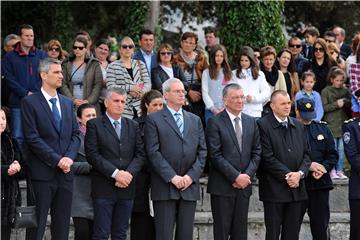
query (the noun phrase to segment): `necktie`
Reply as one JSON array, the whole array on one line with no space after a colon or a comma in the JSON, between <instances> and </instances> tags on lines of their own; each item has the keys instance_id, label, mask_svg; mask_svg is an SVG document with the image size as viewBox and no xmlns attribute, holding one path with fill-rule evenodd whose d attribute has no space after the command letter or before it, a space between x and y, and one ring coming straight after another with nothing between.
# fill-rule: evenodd
<instances>
[{"instance_id":1,"label":"necktie","mask_svg":"<svg viewBox=\"0 0 360 240\"><path fill-rule=\"evenodd\" d=\"M242 148L242 131L240 125L240 119L241 118L237 117L234 119L235 123L235 129L236 137L239 145L240 151Z\"/></svg>"},{"instance_id":2,"label":"necktie","mask_svg":"<svg viewBox=\"0 0 360 240\"><path fill-rule=\"evenodd\" d=\"M183 125L183 122L181 118L181 114L180 113L176 113L174 114L176 122L176 123L178 127L181 134L182 136L183 134L184 129Z\"/></svg>"},{"instance_id":3,"label":"necktie","mask_svg":"<svg viewBox=\"0 0 360 240\"><path fill-rule=\"evenodd\" d=\"M57 99L58 98L52 98L49 100L52 104L52 111L55 122L56 127L58 131L60 131L61 125L61 119L59 111L56 105Z\"/></svg>"},{"instance_id":4,"label":"necktie","mask_svg":"<svg viewBox=\"0 0 360 240\"><path fill-rule=\"evenodd\" d=\"M114 120L114 123L115 131L119 139L120 139L121 133L121 129L120 122L116 120L115 122Z\"/></svg>"},{"instance_id":5,"label":"necktie","mask_svg":"<svg viewBox=\"0 0 360 240\"><path fill-rule=\"evenodd\" d=\"M281 121L281 124L283 128L287 128L288 126L287 121L283 121L282 123Z\"/></svg>"}]
</instances>

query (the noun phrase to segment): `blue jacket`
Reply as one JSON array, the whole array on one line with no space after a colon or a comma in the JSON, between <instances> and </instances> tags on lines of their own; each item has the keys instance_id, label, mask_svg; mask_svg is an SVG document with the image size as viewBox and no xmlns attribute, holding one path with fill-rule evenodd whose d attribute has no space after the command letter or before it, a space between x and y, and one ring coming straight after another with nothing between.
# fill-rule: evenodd
<instances>
[{"instance_id":1,"label":"blue jacket","mask_svg":"<svg viewBox=\"0 0 360 240\"><path fill-rule=\"evenodd\" d=\"M6 80L6 84L10 90L10 94L8 106L12 108L20 108L20 100L27 95L29 91L34 93L39 92L42 84L38 72L38 68L40 60L45 58L48 56L44 51L37 49L34 45L27 56L21 49L20 43L18 43L14 50L6 54L4 59L2 63L3 65L3 73Z\"/></svg>"}]
</instances>

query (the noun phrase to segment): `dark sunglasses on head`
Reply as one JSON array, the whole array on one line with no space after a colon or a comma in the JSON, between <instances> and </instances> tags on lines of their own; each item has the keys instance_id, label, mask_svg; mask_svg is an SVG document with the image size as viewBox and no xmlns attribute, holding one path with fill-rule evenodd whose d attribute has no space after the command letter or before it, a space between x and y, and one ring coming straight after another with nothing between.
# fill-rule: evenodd
<instances>
[{"instance_id":1,"label":"dark sunglasses on head","mask_svg":"<svg viewBox=\"0 0 360 240\"><path fill-rule=\"evenodd\" d=\"M49 51L56 52L60 52L60 48L50 48Z\"/></svg>"},{"instance_id":2,"label":"dark sunglasses on head","mask_svg":"<svg viewBox=\"0 0 360 240\"><path fill-rule=\"evenodd\" d=\"M289 47L292 48L301 48L302 47L301 44L297 45L294 45L290 44Z\"/></svg>"},{"instance_id":3,"label":"dark sunglasses on head","mask_svg":"<svg viewBox=\"0 0 360 240\"><path fill-rule=\"evenodd\" d=\"M335 43L335 41L327 39L324 40L328 43Z\"/></svg>"},{"instance_id":4,"label":"dark sunglasses on head","mask_svg":"<svg viewBox=\"0 0 360 240\"><path fill-rule=\"evenodd\" d=\"M122 48L125 49L127 48L132 49L136 46L133 45L121 45Z\"/></svg>"},{"instance_id":5,"label":"dark sunglasses on head","mask_svg":"<svg viewBox=\"0 0 360 240\"><path fill-rule=\"evenodd\" d=\"M317 52L324 52L325 51L324 48L320 47L322 48L314 48L314 51Z\"/></svg>"},{"instance_id":6,"label":"dark sunglasses on head","mask_svg":"<svg viewBox=\"0 0 360 240\"><path fill-rule=\"evenodd\" d=\"M78 50L83 50L85 47L80 46L82 47L78 46L73 46L73 50L80 49Z\"/></svg>"},{"instance_id":7,"label":"dark sunglasses on head","mask_svg":"<svg viewBox=\"0 0 360 240\"><path fill-rule=\"evenodd\" d=\"M160 52L160 55L164 56L167 55L172 55L172 52Z\"/></svg>"}]
</instances>

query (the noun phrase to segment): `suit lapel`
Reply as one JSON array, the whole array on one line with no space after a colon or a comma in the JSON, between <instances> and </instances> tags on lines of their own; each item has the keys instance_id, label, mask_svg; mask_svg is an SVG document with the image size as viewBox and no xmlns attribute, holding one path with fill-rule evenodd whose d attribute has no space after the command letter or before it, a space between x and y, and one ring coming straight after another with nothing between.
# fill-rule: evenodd
<instances>
[{"instance_id":1,"label":"suit lapel","mask_svg":"<svg viewBox=\"0 0 360 240\"><path fill-rule=\"evenodd\" d=\"M69 122L73 122L67 119L66 120L67 116L66 110L65 103L63 98L64 97L59 94L58 94L60 106L61 116L61 127L60 131L65 131L66 125L65 123Z\"/></svg>"},{"instance_id":2,"label":"suit lapel","mask_svg":"<svg viewBox=\"0 0 360 240\"><path fill-rule=\"evenodd\" d=\"M190 130L191 119L189 115L186 111L182 110L183 114L184 134L183 132L184 139L186 135L187 137L187 133L188 135Z\"/></svg>"},{"instance_id":3,"label":"suit lapel","mask_svg":"<svg viewBox=\"0 0 360 240\"><path fill-rule=\"evenodd\" d=\"M240 154L240 151L241 153L238 142L236 137L234 128L230 118L226 110L225 110L220 113L221 114L221 118L224 123L224 124L228 130L229 134L231 137L236 147Z\"/></svg>"},{"instance_id":4,"label":"suit lapel","mask_svg":"<svg viewBox=\"0 0 360 240\"><path fill-rule=\"evenodd\" d=\"M51 121L54 128L58 133L57 128L55 122L55 120L51 109L50 108L49 103L48 105L47 101L41 92L40 92L38 96L39 96L39 98L40 102L48 117Z\"/></svg>"},{"instance_id":5,"label":"suit lapel","mask_svg":"<svg viewBox=\"0 0 360 240\"><path fill-rule=\"evenodd\" d=\"M103 123L104 126L106 130L107 129L112 136L119 141L119 139L116 133L114 128L111 123L109 118L108 118L105 113L105 115L102 116L103 120L102 119ZM123 132L122 130L120 131ZM122 129L122 125L121 128Z\"/></svg>"},{"instance_id":6,"label":"suit lapel","mask_svg":"<svg viewBox=\"0 0 360 240\"><path fill-rule=\"evenodd\" d=\"M168 124L169 124L171 128L175 131L180 138L182 138L181 134L177 125L176 124L176 123L171 113L167 108L168 107L164 107L163 111L164 121ZM185 133L185 130L184 131Z\"/></svg>"}]
</instances>

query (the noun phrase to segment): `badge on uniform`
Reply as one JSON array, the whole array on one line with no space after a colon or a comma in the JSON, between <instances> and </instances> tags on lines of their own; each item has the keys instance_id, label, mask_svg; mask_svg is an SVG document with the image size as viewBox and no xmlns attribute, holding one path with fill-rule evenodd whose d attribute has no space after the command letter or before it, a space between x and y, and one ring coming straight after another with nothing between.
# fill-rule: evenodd
<instances>
[{"instance_id":1,"label":"badge on uniform","mask_svg":"<svg viewBox=\"0 0 360 240\"><path fill-rule=\"evenodd\" d=\"M343 140L345 144L348 144L350 141L350 132L345 132L343 135Z\"/></svg>"},{"instance_id":2,"label":"badge on uniform","mask_svg":"<svg viewBox=\"0 0 360 240\"><path fill-rule=\"evenodd\" d=\"M324 135L320 134L317 136L317 140L320 140L318 141L324 140Z\"/></svg>"}]
</instances>

